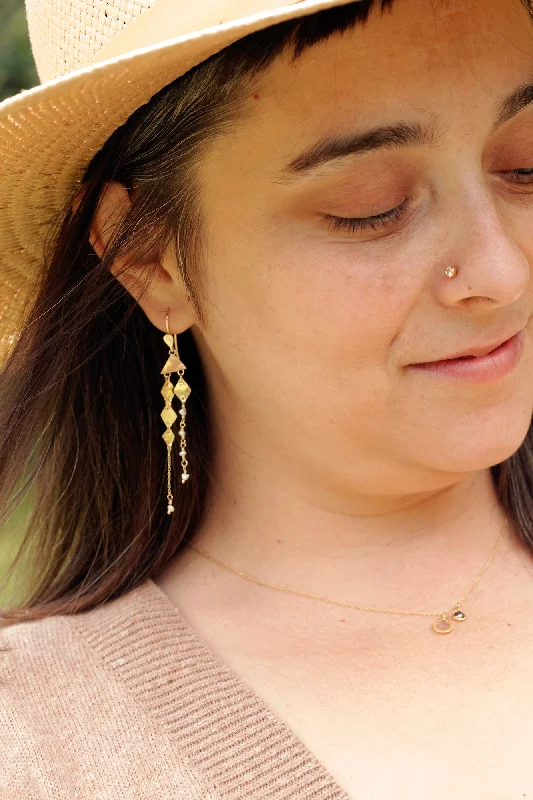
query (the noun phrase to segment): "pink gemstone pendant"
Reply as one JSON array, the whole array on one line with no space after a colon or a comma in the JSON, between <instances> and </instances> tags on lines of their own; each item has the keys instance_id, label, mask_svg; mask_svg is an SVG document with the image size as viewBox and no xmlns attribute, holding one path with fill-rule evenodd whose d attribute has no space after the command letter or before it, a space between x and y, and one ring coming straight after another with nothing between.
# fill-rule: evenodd
<instances>
[{"instance_id":1,"label":"pink gemstone pendant","mask_svg":"<svg viewBox=\"0 0 533 800\"><path fill-rule=\"evenodd\" d=\"M445 613L441 617L434 622L432 627L435 632L439 634L446 634L450 633L453 629L453 625L451 621Z\"/></svg>"}]
</instances>

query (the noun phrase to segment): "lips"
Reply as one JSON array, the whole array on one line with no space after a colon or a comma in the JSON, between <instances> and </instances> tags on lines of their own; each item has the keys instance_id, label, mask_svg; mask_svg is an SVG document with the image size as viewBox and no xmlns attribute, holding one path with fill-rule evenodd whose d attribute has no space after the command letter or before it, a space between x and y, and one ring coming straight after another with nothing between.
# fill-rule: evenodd
<instances>
[{"instance_id":1,"label":"lips","mask_svg":"<svg viewBox=\"0 0 533 800\"><path fill-rule=\"evenodd\" d=\"M485 356L498 348L503 344L513 338L522 328L516 330L508 336L486 345L475 345L457 352L444 358L420 363L434 363L442 361L461 360Z\"/></svg>"},{"instance_id":2,"label":"lips","mask_svg":"<svg viewBox=\"0 0 533 800\"><path fill-rule=\"evenodd\" d=\"M503 380L512 375L520 362L525 345L525 327L519 332L485 355L477 357L470 356L435 361L412 365L410 369L416 374L425 376L424 379L452 380L469 385L485 385Z\"/></svg>"}]
</instances>

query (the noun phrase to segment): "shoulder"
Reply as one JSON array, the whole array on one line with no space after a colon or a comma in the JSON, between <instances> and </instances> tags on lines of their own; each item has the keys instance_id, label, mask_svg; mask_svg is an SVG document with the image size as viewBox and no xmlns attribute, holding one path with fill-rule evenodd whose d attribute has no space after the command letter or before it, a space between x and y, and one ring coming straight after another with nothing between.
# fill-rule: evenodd
<instances>
[{"instance_id":1,"label":"shoulder","mask_svg":"<svg viewBox=\"0 0 533 800\"><path fill-rule=\"evenodd\" d=\"M67 695L72 708L88 699L92 686L106 684L106 674L100 659L77 629L76 615L56 615L41 619L9 625L0 629L0 729L13 728L15 720L21 731L23 719L34 727L45 725L47 716L60 712ZM100 618L99 608L86 613L88 617Z\"/></svg>"},{"instance_id":2,"label":"shoulder","mask_svg":"<svg viewBox=\"0 0 533 800\"><path fill-rule=\"evenodd\" d=\"M94 608L74 614L58 614L41 619L0 627L0 690L4 698L12 695L37 697L42 693L49 697L55 686L56 690L83 691L87 683L106 679L106 667L113 666L113 657L123 655L129 650L137 648L139 641L138 632L131 627L134 620L139 629L149 626L149 608L146 602L146 588L142 586L129 591Z\"/></svg>"},{"instance_id":3,"label":"shoulder","mask_svg":"<svg viewBox=\"0 0 533 800\"><path fill-rule=\"evenodd\" d=\"M56 786L52 773L54 761L58 762L57 770L61 780L67 780L66 770L59 766L62 759L70 760L73 753L67 754L70 747L79 748L87 721L87 703L91 703L91 693L88 689L95 677L91 654L73 630L67 616L56 616L38 620L11 625L0 629L0 750L2 757L0 764L0 796L40 798L46 796L44 786Z\"/></svg>"},{"instance_id":4,"label":"shoulder","mask_svg":"<svg viewBox=\"0 0 533 800\"><path fill-rule=\"evenodd\" d=\"M61 673L70 680L79 683L78 675L87 676L87 669L94 679L94 671L103 668L117 652L138 647L144 628L149 630L152 616L149 603L152 593L145 583L94 608L73 614L59 614L36 620L0 627L0 685L6 686L30 688L36 690L59 680Z\"/></svg>"},{"instance_id":5,"label":"shoulder","mask_svg":"<svg viewBox=\"0 0 533 800\"><path fill-rule=\"evenodd\" d=\"M89 625L105 624L105 619L113 615L113 602L107 609L105 605L77 614L59 614L40 619L0 627L0 685L3 691L31 691L35 693L49 690L52 684L66 679L78 683L78 676L95 667L94 660L91 656L89 644L80 633L81 620L85 619Z\"/></svg>"},{"instance_id":6,"label":"shoulder","mask_svg":"<svg viewBox=\"0 0 533 800\"><path fill-rule=\"evenodd\" d=\"M178 668L180 664L188 664L197 651L192 635L179 613L152 581L148 581L92 609L69 615L57 615L0 628L0 723L11 707L11 715L32 715L38 703L44 713L58 713L68 695L71 710L74 705L97 706L100 698L107 697L110 702L122 703L121 692L131 701L145 699L147 695L154 696L154 687L168 682L188 684L192 679L190 670ZM168 661L160 655L171 653L173 657Z\"/></svg>"},{"instance_id":7,"label":"shoulder","mask_svg":"<svg viewBox=\"0 0 533 800\"><path fill-rule=\"evenodd\" d=\"M0 628L0 797L20 798L69 797L96 797L97 793L91 782L117 788L109 797L127 796L132 780L131 760L138 764L139 782L147 781L146 742L157 739L157 726L153 717L140 701L144 695L151 695L152 682L145 668L146 656L158 666L146 638L153 635L154 617L145 589L136 589L90 610L72 615L59 615ZM170 754L160 768L169 770L171 784L177 773L175 754Z\"/></svg>"},{"instance_id":8,"label":"shoulder","mask_svg":"<svg viewBox=\"0 0 533 800\"><path fill-rule=\"evenodd\" d=\"M54 616L49 618L14 624L0 629L0 690L4 699L11 693L28 692L36 693L49 688L49 684L58 677L60 665L72 664L80 659L80 642L71 629L68 618L64 616Z\"/></svg>"}]
</instances>

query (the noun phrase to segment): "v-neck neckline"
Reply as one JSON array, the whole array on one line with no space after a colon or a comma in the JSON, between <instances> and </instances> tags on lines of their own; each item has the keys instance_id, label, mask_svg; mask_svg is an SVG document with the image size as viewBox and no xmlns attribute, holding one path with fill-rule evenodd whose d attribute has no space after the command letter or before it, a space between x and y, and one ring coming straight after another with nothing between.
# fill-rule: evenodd
<instances>
[{"instance_id":1,"label":"v-neck neckline","mask_svg":"<svg viewBox=\"0 0 533 800\"><path fill-rule=\"evenodd\" d=\"M181 667L186 669L187 676L208 676L211 683L209 693L205 693L206 686L190 686L191 690L199 689L207 701L204 713L210 714L214 710L208 707L215 703L224 721L223 730L213 729L210 735L219 740L224 733L219 752L220 758L231 757L244 745L244 750L241 767L266 773L272 793L257 795L268 800L352 800L346 792L298 736L247 683L214 652L200 634L195 631L176 606L151 578L137 588L139 596L160 610L173 625L180 653L175 654L186 658L186 664L182 662ZM225 776L225 788L219 796L225 800L240 797ZM167 653L158 653L160 658L167 662ZM197 767L202 768L202 758L199 753ZM273 757L277 751L276 762L270 762L269 753ZM246 774L240 778L243 788L246 783ZM236 748L235 753L226 752L227 747ZM198 718L198 726L202 728L202 720ZM173 648L169 646L168 655L172 654ZM288 774L284 763L291 767ZM211 780L217 777L212 772ZM256 795L247 794L250 799Z\"/></svg>"}]
</instances>

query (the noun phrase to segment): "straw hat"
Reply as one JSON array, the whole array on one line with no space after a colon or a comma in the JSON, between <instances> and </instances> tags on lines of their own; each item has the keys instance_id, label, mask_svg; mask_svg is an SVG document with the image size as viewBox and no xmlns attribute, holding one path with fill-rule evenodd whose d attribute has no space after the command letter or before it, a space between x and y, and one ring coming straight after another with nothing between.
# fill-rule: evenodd
<instances>
[{"instance_id":1,"label":"straw hat","mask_svg":"<svg viewBox=\"0 0 533 800\"><path fill-rule=\"evenodd\" d=\"M32 50L42 85L20 93L0 104L0 369L5 362L23 324L28 292L41 273L43 244L51 225L68 210L75 192L92 157L127 118L167 84L218 51L246 35L279 22L349 2L354 0L291 0L280 6L279 0L25 0Z\"/></svg>"}]
</instances>

